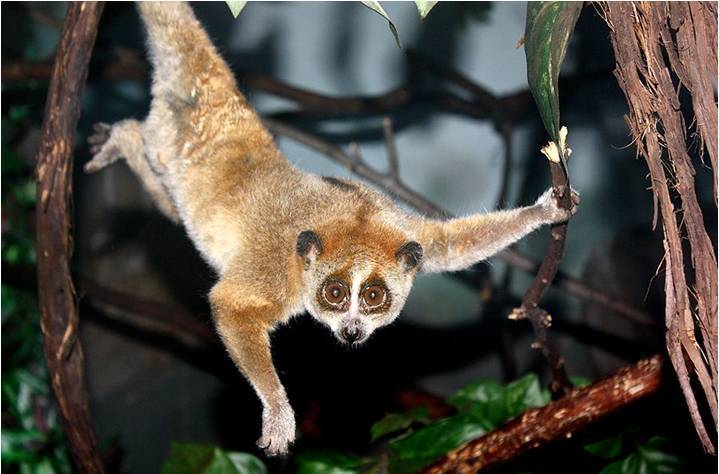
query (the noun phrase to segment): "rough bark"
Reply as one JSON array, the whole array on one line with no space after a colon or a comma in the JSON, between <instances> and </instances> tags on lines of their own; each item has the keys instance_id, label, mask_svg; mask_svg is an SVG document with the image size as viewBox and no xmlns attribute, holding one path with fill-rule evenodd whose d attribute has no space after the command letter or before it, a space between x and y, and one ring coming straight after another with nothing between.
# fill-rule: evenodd
<instances>
[{"instance_id":1,"label":"rough bark","mask_svg":"<svg viewBox=\"0 0 719 474\"><path fill-rule=\"evenodd\" d=\"M530 450L560 439L570 438L578 431L602 418L654 393L662 386L662 358L658 355L622 369L614 375L584 388L572 391L568 395L541 408L530 409L499 428L451 452L422 472L429 474L450 473L470 473L502 464Z\"/></svg>"},{"instance_id":2,"label":"rough bark","mask_svg":"<svg viewBox=\"0 0 719 474\"><path fill-rule=\"evenodd\" d=\"M704 225L704 218L698 202L694 176L704 171L695 169L688 151L694 134L700 137L704 150L708 153L716 181L717 105L712 84L717 75L717 11L715 3L705 2L608 2L600 4L610 31L616 59L615 75L627 98L629 113L626 118L638 151L648 164L655 207L654 226L660 215L664 235L665 307L667 348L699 437L706 451L715 453L714 437L717 423L717 263L715 252ZM689 91L694 117L686 119L681 110L680 93L683 88ZM701 405L707 406L714 426L703 420ZM695 377L700 388L694 389L691 382ZM685 268L685 256L693 268Z\"/></svg>"},{"instance_id":3,"label":"rough bark","mask_svg":"<svg viewBox=\"0 0 719 474\"><path fill-rule=\"evenodd\" d=\"M37 160L37 271L39 303L42 315L41 326L44 337L44 351L63 426L76 469L81 472L102 473L104 469L97 446L89 408L84 372L84 357L82 347L77 338L79 318L74 286L70 273L70 263L72 251L71 223L72 161L73 142L80 109L80 98L87 75L89 61L103 7L101 2L84 2L69 4L52 72Z\"/></svg>"}]
</instances>

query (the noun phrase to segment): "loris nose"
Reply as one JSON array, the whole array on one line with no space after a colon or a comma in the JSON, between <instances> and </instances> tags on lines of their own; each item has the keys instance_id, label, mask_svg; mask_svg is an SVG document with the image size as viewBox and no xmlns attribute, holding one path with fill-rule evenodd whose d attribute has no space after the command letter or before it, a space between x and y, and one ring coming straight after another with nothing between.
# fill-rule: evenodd
<instances>
[{"instance_id":1,"label":"loris nose","mask_svg":"<svg viewBox=\"0 0 719 474\"><path fill-rule=\"evenodd\" d=\"M360 339L362 335L361 331L358 328L349 326L351 327L346 327L342 328L340 332L344 340L348 343L353 343Z\"/></svg>"}]
</instances>

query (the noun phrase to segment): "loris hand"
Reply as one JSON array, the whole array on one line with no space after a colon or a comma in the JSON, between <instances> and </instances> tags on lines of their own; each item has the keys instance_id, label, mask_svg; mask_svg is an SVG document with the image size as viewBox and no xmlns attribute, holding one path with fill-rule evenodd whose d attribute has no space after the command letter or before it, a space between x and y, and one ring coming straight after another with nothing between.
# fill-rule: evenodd
<instances>
[{"instance_id":1,"label":"loris hand","mask_svg":"<svg viewBox=\"0 0 719 474\"><path fill-rule=\"evenodd\" d=\"M577 212L580 201L580 197L577 191L571 188L571 195L572 207L570 210L566 210L560 207L559 203L559 199L554 193L553 188L550 188L538 198L536 205L540 206L546 214L547 223L557 223L566 221Z\"/></svg>"},{"instance_id":2,"label":"loris hand","mask_svg":"<svg viewBox=\"0 0 719 474\"><path fill-rule=\"evenodd\" d=\"M278 456L288 454L289 446L295 441L295 419L293 411L288 402L276 407L265 407L263 411L262 422L262 436L258 441L258 446L264 450L268 456Z\"/></svg>"}]
</instances>

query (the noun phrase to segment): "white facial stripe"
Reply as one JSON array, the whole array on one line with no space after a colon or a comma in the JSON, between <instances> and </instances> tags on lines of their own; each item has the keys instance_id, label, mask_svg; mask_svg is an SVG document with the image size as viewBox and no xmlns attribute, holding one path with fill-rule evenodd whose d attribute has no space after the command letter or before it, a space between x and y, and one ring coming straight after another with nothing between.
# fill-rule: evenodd
<instances>
[{"instance_id":1,"label":"white facial stripe","mask_svg":"<svg viewBox=\"0 0 719 474\"><path fill-rule=\"evenodd\" d=\"M352 268L352 297L349 317L359 317L359 308L360 294L363 288L362 285L369 277L372 271L371 263L367 262L364 264L355 264Z\"/></svg>"}]
</instances>

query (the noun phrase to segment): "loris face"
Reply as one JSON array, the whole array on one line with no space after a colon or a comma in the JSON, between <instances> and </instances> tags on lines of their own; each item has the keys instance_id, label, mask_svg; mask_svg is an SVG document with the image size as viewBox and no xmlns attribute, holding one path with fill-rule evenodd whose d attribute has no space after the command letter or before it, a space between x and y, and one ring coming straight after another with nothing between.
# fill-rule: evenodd
<instances>
[{"instance_id":1,"label":"loris face","mask_svg":"<svg viewBox=\"0 0 719 474\"><path fill-rule=\"evenodd\" d=\"M297 252L304 262L304 305L312 316L329 327L340 341L347 344L359 345L366 341L375 329L387 325L396 319L405 303L422 257L422 248L418 243L411 241L400 245L392 252L384 245L374 247L366 241L360 245L348 242L340 249L325 248L319 235L312 231L304 231L298 237Z\"/></svg>"}]
</instances>

